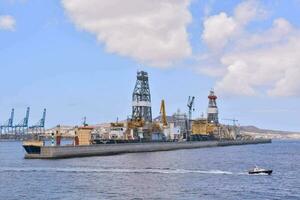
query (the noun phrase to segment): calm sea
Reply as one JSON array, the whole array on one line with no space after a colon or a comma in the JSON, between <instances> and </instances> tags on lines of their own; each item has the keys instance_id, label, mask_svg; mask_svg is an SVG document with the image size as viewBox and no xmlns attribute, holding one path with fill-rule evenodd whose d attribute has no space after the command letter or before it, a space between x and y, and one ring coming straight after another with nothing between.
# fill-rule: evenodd
<instances>
[{"instance_id":1,"label":"calm sea","mask_svg":"<svg viewBox=\"0 0 300 200\"><path fill-rule=\"evenodd\" d=\"M275 141L271 144L236 146L162 152L117 155L113 156L80 158L53 160L23 160L24 152L20 142L0 142L0 200L21 199L62 199L67 200L90 199L192 199L294 199L300 200L300 141ZM275 170L271 176L263 175L248 175L246 171L255 165Z\"/></svg>"}]
</instances>

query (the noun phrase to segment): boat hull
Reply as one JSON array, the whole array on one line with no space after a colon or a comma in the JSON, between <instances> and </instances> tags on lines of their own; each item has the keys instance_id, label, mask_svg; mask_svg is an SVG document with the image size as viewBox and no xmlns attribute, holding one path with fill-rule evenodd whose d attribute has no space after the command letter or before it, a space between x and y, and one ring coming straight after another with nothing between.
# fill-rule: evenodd
<instances>
[{"instance_id":1,"label":"boat hull","mask_svg":"<svg viewBox=\"0 0 300 200\"><path fill-rule=\"evenodd\" d=\"M105 144L73 146L42 146L39 154L34 154L27 152L24 158L33 159L52 159L65 158L76 157L99 156L112 155L126 153L154 152L157 151L165 151L185 149L201 148L210 147L226 146L237 145L256 144L267 143L271 143L271 140L259 139L257 140L223 141L213 141L191 142L159 142L139 143L117 144Z\"/></svg>"},{"instance_id":2,"label":"boat hull","mask_svg":"<svg viewBox=\"0 0 300 200\"><path fill-rule=\"evenodd\" d=\"M37 146L28 145L27 147L27 145L23 145L23 146L25 150L28 154L40 154L41 150L41 147Z\"/></svg>"},{"instance_id":3,"label":"boat hull","mask_svg":"<svg viewBox=\"0 0 300 200\"><path fill-rule=\"evenodd\" d=\"M41 147L45 145L44 144L42 141L36 141L31 140L27 141L24 141L23 143L23 147L28 154L40 154L41 152Z\"/></svg>"},{"instance_id":4,"label":"boat hull","mask_svg":"<svg viewBox=\"0 0 300 200\"><path fill-rule=\"evenodd\" d=\"M250 171L247 173L252 174L264 174L271 175L273 171L271 170L264 170L260 171Z\"/></svg>"}]
</instances>

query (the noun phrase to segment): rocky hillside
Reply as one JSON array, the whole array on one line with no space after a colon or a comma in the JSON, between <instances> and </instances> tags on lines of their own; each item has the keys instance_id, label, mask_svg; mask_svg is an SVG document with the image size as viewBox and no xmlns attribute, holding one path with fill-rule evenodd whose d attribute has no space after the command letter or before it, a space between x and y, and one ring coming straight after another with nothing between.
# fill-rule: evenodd
<instances>
[{"instance_id":1,"label":"rocky hillside","mask_svg":"<svg viewBox=\"0 0 300 200\"><path fill-rule=\"evenodd\" d=\"M241 134L246 134L254 136L256 138L262 138L279 139L300 139L300 132L281 131L275 130L261 129L257 127L253 126L241 126L240 129L241 130Z\"/></svg>"}]
</instances>

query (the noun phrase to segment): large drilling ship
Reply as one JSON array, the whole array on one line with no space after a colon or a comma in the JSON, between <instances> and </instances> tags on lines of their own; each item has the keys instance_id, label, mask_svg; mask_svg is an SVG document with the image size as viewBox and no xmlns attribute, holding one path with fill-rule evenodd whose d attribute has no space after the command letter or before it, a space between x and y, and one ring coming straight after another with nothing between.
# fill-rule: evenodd
<instances>
[{"instance_id":1,"label":"large drilling ship","mask_svg":"<svg viewBox=\"0 0 300 200\"><path fill-rule=\"evenodd\" d=\"M207 116L192 120L192 113L194 109L194 103L195 97L189 97L187 105L188 109L188 115L179 111L171 116L167 116L165 101L162 99L160 110L160 116L152 120L152 115L151 98L148 73L143 71L137 72L136 82L132 96L132 112L131 117L124 121L111 123L107 126L89 126L85 120L82 126L72 128L66 132L59 126L52 130L48 135L51 139L51 145L46 145L41 141L26 141L22 144L26 151L25 158L60 158L86 156L107 155L123 153L161 151L219 146L266 143L271 142L270 140L263 140L245 139L241 137L237 126L224 126L219 123L218 114L218 110L216 101L217 97L212 89L208 97L209 102L208 105ZM68 145L63 145L60 140L67 135L72 138L72 143Z\"/></svg>"}]
</instances>

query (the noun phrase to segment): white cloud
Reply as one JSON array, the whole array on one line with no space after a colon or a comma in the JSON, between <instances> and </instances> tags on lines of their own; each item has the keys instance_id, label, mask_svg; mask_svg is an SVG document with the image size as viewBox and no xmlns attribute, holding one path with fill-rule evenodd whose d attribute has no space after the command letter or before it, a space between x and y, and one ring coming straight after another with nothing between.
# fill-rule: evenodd
<instances>
[{"instance_id":1,"label":"white cloud","mask_svg":"<svg viewBox=\"0 0 300 200\"><path fill-rule=\"evenodd\" d=\"M223 37L215 37L216 40L221 40L216 43L217 47L210 45L207 39L203 37L209 29L204 29L202 36L204 41L210 49L206 57L202 62L211 63L211 60L218 64L210 70L204 70L204 73L208 71L213 73L215 71L216 73L211 76L218 75L219 78L216 84L216 90L220 93L240 95L255 95L260 92L264 92L269 95L274 96L300 96L300 31L283 18L275 19L271 28L255 33L247 32L247 26L250 21L257 19L262 19L264 11L260 9L260 5L255 1L246 1L236 7L234 16L229 16L223 13L214 16L208 17L203 26L206 28L205 23L210 19L223 15L224 19L230 19L237 28L229 34L224 34L222 28L227 25L225 22L214 29L221 31ZM212 53L219 47L219 54Z\"/></svg>"},{"instance_id":2,"label":"white cloud","mask_svg":"<svg viewBox=\"0 0 300 200\"><path fill-rule=\"evenodd\" d=\"M229 93L254 95L259 88L265 87L267 91L267 94L274 96L295 96L300 95L300 30L292 29L290 24L282 19L274 20L274 26L260 35L253 35L249 37L238 40L234 51L223 54L221 60L223 66L227 68L227 71L217 84L217 89L221 91ZM278 23L284 23L284 26L278 26ZM247 43L247 38L249 39Z\"/></svg>"},{"instance_id":3,"label":"white cloud","mask_svg":"<svg viewBox=\"0 0 300 200\"><path fill-rule=\"evenodd\" d=\"M234 16L230 17L226 13L222 12L216 15L206 17L204 21L203 26L204 29L202 35L203 42L207 44L210 49L217 52L223 49L230 41L230 40L234 39L243 33L244 26L248 23L256 19L262 18L267 14L261 7L258 1L254 0L249 0L243 2L237 6L234 10Z\"/></svg>"},{"instance_id":4,"label":"white cloud","mask_svg":"<svg viewBox=\"0 0 300 200\"><path fill-rule=\"evenodd\" d=\"M267 13L262 7L259 2L260 1L254 0L247 0L237 5L237 6L234 11L234 17L238 24L243 25L245 25L250 22L256 19L264 18L265 17Z\"/></svg>"},{"instance_id":5,"label":"white cloud","mask_svg":"<svg viewBox=\"0 0 300 200\"><path fill-rule=\"evenodd\" d=\"M247 63L246 63L242 60L234 60L234 62L229 65L226 73L223 77L221 81L217 82L216 87L217 92L222 93L229 93L243 95L248 95L250 96L255 94L255 93L254 89L250 86L247 79L249 74L253 74L254 76L255 72L251 72L251 67L249 70Z\"/></svg>"},{"instance_id":6,"label":"white cloud","mask_svg":"<svg viewBox=\"0 0 300 200\"><path fill-rule=\"evenodd\" d=\"M227 44L231 37L237 33L238 26L234 19L232 17L228 17L226 13L223 12L218 15L215 15L207 18L204 22L204 30L202 36L202 38L204 41L211 49L218 50L222 49Z\"/></svg>"},{"instance_id":7,"label":"white cloud","mask_svg":"<svg viewBox=\"0 0 300 200\"><path fill-rule=\"evenodd\" d=\"M15 30L16 21L15 20L12 16L8 15L0 15L0 30L6 30L11 31Z\"/></svg>"},{"instance_id":8,"label":"white cloud","mask_svg":"<svg viewBox=\"0 0 300 200\"><path fill-rule=\"evenodd\" d=\"M62 0L63 5L68 15L78 28L89 32L95 35L100 42L104 43L108 52L115 53L133 58L137 61L155 66L167 66L178 60L190 56L191 52L191 48L188 40L188 36L186 28L191 21L191 16L188 7L191 0L125 0L91 0L87 1L77 0Z\"/></svg>"},{"instance_id":9,"label":"white cloud","mask_svg":"<svg viewBox=\"0 0 300 200\"><path fill-rule=\"evenodd\" d=\"M262 8L259 0L248 0L238 4L231 15L224 12L210 16L205 16L201 38L208 48L199 58L201 66L196 70L202 73L217 78L216 90L222 93L244 95L255 95L261 92L274 96L300 96L300 90L300 30L295 27L283 18L274 19L272 26L265 30L260 30L255 33L248 31L249 24L266 18L268 12ZM78 28L88 32L94 34L99 42L105 45L107 51L132 58L143 64L147 64L158 67L166 67L191 55L191 49L188 39L187 27L191 20L191 15L188 8L191 0L99 0L84 1L80 0L62 0L66 13ZM210 5L207 5L205 15L210 15Z\"/></svg>"}]
</instances>

